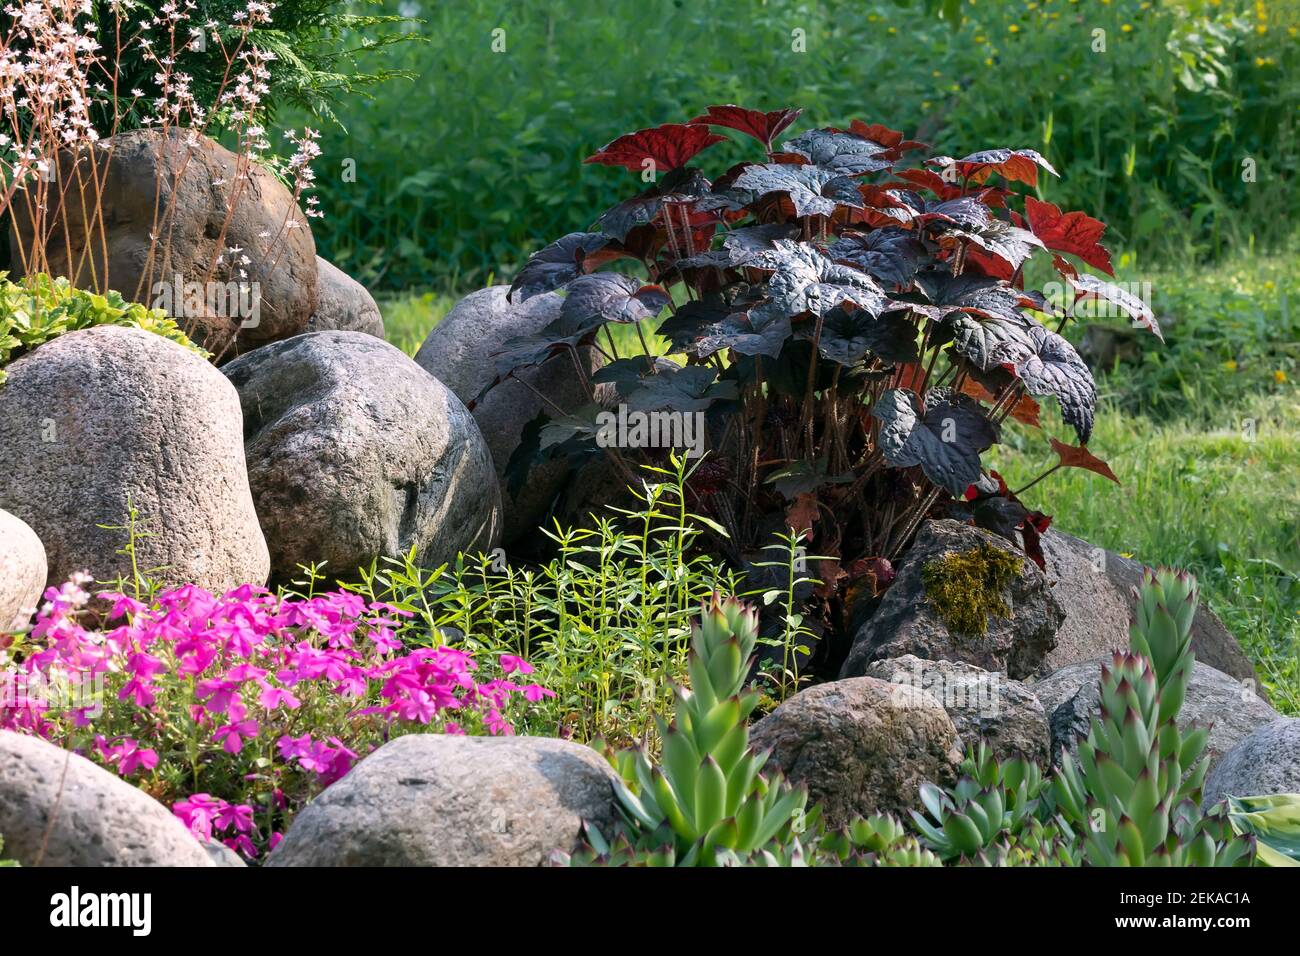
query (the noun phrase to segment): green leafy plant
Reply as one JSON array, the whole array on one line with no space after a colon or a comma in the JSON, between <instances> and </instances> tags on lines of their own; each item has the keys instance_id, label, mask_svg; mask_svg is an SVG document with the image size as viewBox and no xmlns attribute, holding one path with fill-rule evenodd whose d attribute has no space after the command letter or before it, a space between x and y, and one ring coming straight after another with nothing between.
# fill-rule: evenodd
<instances>
[{"instance_id":1,"label":"green leafy plant","mask_svg":"<svg viewBox=\"0 0 1300 956\"><path fill-rule=\"evenodd\" d=\"M777 605L782 611L779 617L777 634L759 639L759 643L775 651L758 664L759 673L769 682L777 700L783 700L798 689L807 679L801 667L810 657L818 636L806 623L805 615L796 610L804 604L805 591L823 582L806 572L810 561L835 559L824 556L809 556L801 543L805 537L803 530L776 534L777 542L764 546L763 550L772 554L771 560L753 562L756 569L770 569L779 577L775 584L762 592L761 599L765 606Z\"/></svg>"},{"instance_id":2,"label":"green leafy plant","mask_svg":"<svg viewBox=\"0 0 1300 956\"><path fill-rule=\"evenodd\" d=\"M1300 867L1300 794L1279 794L1266 796L1242 797L1228 796L1227 811L1229 823L1234 833L1255 838L1256 846L1256 865L1273 867Z\"/></svg>"},{"instance_id":3,"label":"green leafy plant","mask_svg":"<svg viewBox=\"0 0 1300 956\"><path fill-rule=\"evenodd\" d=\"M1076 835L1067 823L1056 816L1051 785L1034 762L1018 758L1001 763L994 758L984 742L963 761L959 783L947 790L928 783L921 785L920 798L926 814L914 810L910 816L927 845L945 862L965 861L983 865L1079 866L1080 857Z\"/></svg>"},{"instance_id":4,"label":"green leafy plant","mask_svg":"<svg viewBox=\"0 0 1300 956\"><path fill-rule=\"evenodd\" d=\"M0 857L0 867L16 867L20 866L19 862L15 860L5 859L1 856ZM2 837L0 837L0 855L3 855L4 842Z\"/></svg>"},{"instance_id":5,"label":"green leafy plant","mask_svg":"<svg viewBox=\"0 0 1300 956\"><path fill-rule=\"evenodd\" d=\"M451 640L475 652L516 654L534 663L541 682L557 695L536 705L522 729L528 733L562 734L585 742L600 737L622 746L640 741L657 750L656 719L673 707L673 682L686 680L692 618L705 598L715 592L744 593L743 575L718 566L696 547L705 529L717 526L688 507L687 483L700 462L673 455L666 467L645 469L631 492L638 501L630 508L611 508L584 525L543 531L555 546L556 555L537 567L507 562L502 555L461 556L454 562L434 570L418 568L413 559L378 564L362 571L362 582L349 587L414 614L422 629L437 641ZM311 590L326 572L306 569L301 586Z\"/></svg>"},{"instance_id":6,"label":"green leafy plant","mask_svg":"<svg viewBox=\"0 0 1300 956\"><path fill-rule=\"evenodd\" d=\"M1204 814L1201 808L1201 789L1209 761L1203 755L1208 733L1204 727L1185 732L1176 723L1194 663L1189 634L1197 603L1196 581L1184 573L1147 571L1140 587L1129 652L1117 652L1101 675L1101 715L1093 718L1087 738L1080 742L1077 761L1065 752L1054 789L1062 815L1083 832L1085 858L1094 865L1159 866L1218 866L1249 865L1254 853L1253 841L1233 833L1220 813Z\"/></svg>"},{"instance_id":7,"label":"green leafy plant","mask_svg":"<svg viewBox=\"0 0 1300 956\"><path fill-rule=\"evenodd\" d=\"M788 784L780 773L762 773L767 757L750 748L747 721L760 700L757 692L746 686L758 637L757 615L735 599L714 596L694 630L689 667L690 689L677 687L674 721L660 723L663 755L657 762L642 748L607 754L622 779L617 792L623 819L609 835L587 824L587 843L572 855L557 852L554 862L564 865L733 866L855 865L860 866L938 866L940 858L922 846L894 817L885 814L855 819L844 829L828 830L819 807L808 808L806 788Z\"/></svg>"},{"instance_id":8,"label":"green leafy plant","mask_svg":"<svg viewBox=\"0 0 1300 956\"><path fill-rule=\"evenodd\" d=\"M105 325L138 328L164 337L206 357L207 353L191 342L177 324L162 311L126 301L117 292L111 291L101 294L74 288L64 277L54 278L44 274L30 276L16 283L0 275L0 385L5 379L4 365L63 333Z\"/></svg>"},{"instance_id":9,"label":"green leafy plant","mask_svg":"<svg viewBox=\"0 0 1300 956\"><path fill-rule=\"evenodd\" d=\"M758 636L757 616L736 600L714 598L695 627L689 661L690 689L676 688L675 719L660 726L664 755L657 765L643 749L622 752L613 759L624 781L617 795L627 823L608 838L590 825L586 829L589 846L576 855L577 862L619 864L638 861L661 865L706 866L745 862L776 862L783 853L801 854L799 834L808 824L806 789L789 787L779 773L767 777L761 773L765 758L750 750L747 719L758 703L758 693L744 689Z\"/></svg>"}]
</instances>

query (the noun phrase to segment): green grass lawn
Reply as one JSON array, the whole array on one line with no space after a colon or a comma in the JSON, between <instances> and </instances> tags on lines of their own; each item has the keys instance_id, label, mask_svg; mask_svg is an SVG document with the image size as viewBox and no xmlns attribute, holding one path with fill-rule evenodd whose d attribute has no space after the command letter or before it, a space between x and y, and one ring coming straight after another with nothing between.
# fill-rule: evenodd
<instances>
[{"instance_id":1,"label":"green grass lawn","mask_svg":"<svg viewBox=\"0 0 1300 956\"><path fill-rule=\"evenodd\" d=\"M1138 362L1118 367L1098 379L1102 402L1090 449L1110 463L1121 485L1080 470L1061 470L1026 493L1026 503L1054 516L1055 526L1147 563L1187 568L1200 579L1203 598L1247 648L1278 710L1300 716L1300 437L1300 391L1295 386L1300 347L1300 278L1295 271L1295 255L1242 258L1219 267L1139 273L1129 263L1128 276L1153 282L1155 310L1166 327L1167 345L1144 339ZM987 463L1004 474L1013 488L1023 485L1054 461L1047 435L1074 441L1052 409L1045 409L1043 432L1017 425L989 455ZM455 301L453 295L413 294L381 303L390 340L411 355Z\"/></svg>"}]
</instances>

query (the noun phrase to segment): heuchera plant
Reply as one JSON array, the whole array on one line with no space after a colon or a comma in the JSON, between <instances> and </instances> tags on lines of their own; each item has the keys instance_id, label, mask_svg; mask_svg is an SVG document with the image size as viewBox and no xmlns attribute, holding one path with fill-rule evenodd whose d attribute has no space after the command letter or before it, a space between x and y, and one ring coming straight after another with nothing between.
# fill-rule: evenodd
<instances>
[{"instance_id":1,"label":"heuchera plant","mask_svg":"<svg viewBox=\"0 0 1300 956\"><path fill-rule=\"evenodd\" d=\"M1061 463L1115 477L1085 446L1093 430L1096 390L1090 371L1060 332L1070 312L1024 284L1024 264L1036 253L1048 255L1076 299L1105 299L1159 335L1153 314L1139 299L1072 264L1066 256L1111 274L1101 221L1012 191L1016 182L1035 187L1041 170L1056 171L1033 149L992 149L957 159L941 155L902 169L904 158L925 146L879 124L809 130L775 145L801 111L715 106L688 122L643 130L615 139L586 161L632 170L654 180L646 190L600 215L591 231L568 234L531 257L510 287L514 302L562 288L560 316L540 333L511 340L497 356L498 382L545 361L577 359L579 349L597 349L605 365L591 376L574 360L593 402L573 415L542 414L530 426L510 471L520 477L536 457L580 457L595 451L602 384L632 410L707 414L710 456L691 476L693 501L727 531L716 544L738 560L784 523L808 534L808 548L833 559L818 568L828 594L864 578L875 591L893 579L890 565L928 514L956 515L1017 542L1041 564L1038 538L1051 519L1027 508L981 460L1008 417L1038 427L1039 398L1055 398L1078 444L1051 439ZM645 354L621 355L608 327L657 317L666 308L669 316L657 327L681 361ZM717 130L734 130L759 143L755 156L711 179L692 163L702 151L725 139ZM625 476L635 473L628 448L605 448ZM595 271L623 259L643 275Z\"/></svg>"},{"instance_id":2,"label":"heuchera plant","mask_svg":"<svg viewBox=\"0 0 1300 956\"><path fill-rule=\"evenodd\" d=\"M274 847L292 814L316 793L349 772L355 761L394 736L414 732L511 734L511 711L552 692L511 679L532 673L529 663L508 654L498 658L499 675L480 680L470 653L443 645L408 648L399 635L406 612L344 592L283 599L250 584L217 596L191 584L164 591L148 604L121 594L107 594L109 628L95 630L82 626L90 596L83 578L49 590L33 630L5 648L0 637L0 664L14 662L0 672L0 729L34 734L80 753L165 801L201 840L219 839L250 858Z\"/></svg>"}]
</instances>

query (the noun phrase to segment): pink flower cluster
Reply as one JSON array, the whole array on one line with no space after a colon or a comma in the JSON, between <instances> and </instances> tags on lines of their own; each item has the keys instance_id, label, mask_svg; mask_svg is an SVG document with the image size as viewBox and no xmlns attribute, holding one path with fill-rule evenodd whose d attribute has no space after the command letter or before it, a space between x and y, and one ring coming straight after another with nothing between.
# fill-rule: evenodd
<instances>
[{"instance_id":1,"label":"pink flower cluster","mask_svg":"<svg viewBox=\"0 0 1300 956\"><path fill-rule=\"evenodd\" d=\"M253 807L247 804L234 804L206 793L198 793L173 805L173 812L201 842L210 842L215 838L221 839L226 845L250 858L256 858L259 854L252 838L256 833ZM272 834L267 846L267 850L273 850L283 836L277 832Z\"/></svg>"},{"instance_id":2,"label":"pink flower cluster","mask_svg":"<svg viewBox=\"0 0 1300 956\"><path fill-rule=\"evenodd\" d=\"M17 646L17 661L0 672L0 728L33 734L76 748L123 777L149 777L151 793L182 781L209 789L175 804L175 812L198 834L224 833L225 842L247 853L256 838L247 792L257 792L271 817L286 807L285 788L303 798L344 776L360 757L396 734L426 727L449 733L511 734L511 704L554 695L538 685L518 681L533 669L519 657L501 655L498 677L480 682L474 677L479 665L468 651L446 646L408 647L399 635L410 613L348 592L331 592L304 599L283 598L248 585L217 596L192 584L164 591L147 604L122 594L100 594L110 606L103 629L83 627L90 596L80 578L48 591L34 628Z\"/></svg>"}]
</instances>

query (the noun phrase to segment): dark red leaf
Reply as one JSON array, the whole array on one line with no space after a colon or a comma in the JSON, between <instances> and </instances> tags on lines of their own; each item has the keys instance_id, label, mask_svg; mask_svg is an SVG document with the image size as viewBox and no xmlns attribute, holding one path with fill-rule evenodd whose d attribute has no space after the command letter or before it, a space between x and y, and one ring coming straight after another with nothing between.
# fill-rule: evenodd
<instances>
[{"instance_id":1,"label":"dark red leaf","mask_svg":"<svg viewBox=\"0 0 1300 956\"><path fill-rule=\"evenodd\" d=\"M1112 481L1118 485L1120 482L1106 462L1090 453L1086 445L1070 446L1052 437L1051 448L1058 454L1062 466L1080 468L1091 471Z\"/></svg>"},{"instance_id":2,"label":"dark red leaf","mask_svg":"<svg viewBox=\"0 0 1300 956\"><path fill-rule=\"evenodd\" d=\"M1099 241L1106 228L1105 224L1081 212L1075 211L1063 214L1055 204L1040 201L1031 196L1026 196L1025 207L1031 231L1050 249L1075 255L1085 262L1113 276L1110 253Z\"/></svg>"},{"instance_id":3,"label":"dark red leaf","mask_svg":"<svg viewBox=\"0 0 1300 956\"><path fill-rule=\"evenodd\" d=\"M1054 254L1052 259L1054 268L1064 278L1068 280L1078 276L1078 271L1069 261L1064 259L1060 256Z\"/></svg>"},{"instance_id":4,"label":"dark red leaf","mask_svg":"<svg viewBox=\"0 0 1300 956\"><path fill-rule=\"evenodd\" d=\"M1008 149L1004 148L977 152L958 160L946 156L936 157L926 161L926 165L943 168L955 165L958 178L976 183L982 183L995 173L1002 175L1005 179L1023 182L1036 187L1039 166L1054 175L1058 175L1056 171L1042 155L1033 149Z\"/></svg>"},{"instance_id":5,"label":"dark red leaf","mask_svg":"<svg viewBox=\"0 0 1300 956\"><path fill-rule=\"evenodd\" d=\"M847 570L848 575L853 584L850 589L855 591L862 586L868 589L873 597L878 596L886 590L896 577L897 573L888 559L881 557L869 557L852 561Z\"/></svg>"},{"instance_id":6,"label":"dark red leaf","mask_svg":"<svg viewBox=\"0 0 1300 956\"><path fill-rule=\"evenodd\" d=\"M690 124L703 124L737 130L758 140L770 148L772 141L792 124L802 112L802 109L785 109L766 112L748 109L735 105L709 106L707 112L690 120Z\"/></svg>"},{"instance_id":7,"label":"dark red leaf","mask_svg":"<svg viewBox=\"0 0 1300 956\"><path fill-rule=\"evenodd\" d=\"M589 157L583 162L623 167L639 173L645 168L646 159L652 161L655 169L664 172L684 166L694 156L709 146L726 140L723 136L711 132L707 126L699 124L665 124L658 127L640 130L617 138Z\"/></svg>"},{"instance_id":8,"label":"dark red leaf","mask_svg":"<svg viewBox=\"0 0 1300 956\"><path fill-rule=\"evenodd\" d=\"M1039 418L1040 406L1031 396L1023 395L1016 403L1011 412L1011 417L1020 422L1035 427L1042 427ZM963 393L975 399L991 406L996 402L996 397L978 381L968 376L963 379L960 389Z\"/></svg>"},{"instance_id":9,"label":"dark red leaf","mask_svg":"<svg viewBox=\"0 0 1300 956\"><path fill-rule=\"evenodd\" d=\"M904 140L904 134L893 130L881 124L874 124L868 125L858 120L854 120L850 126L850 132L869 140L887 148L889 154L882 154L882 158L897 158L907 151L929 148L925 144L918 141Z\"/></svg>"},{"instance_id":10,"label":"dark red leaf","mask_svg":"<svg viewBox=\"0 0 1300 956\"><path fill-rule=\"evenodd\" d=\"M811 530L819 515L819 510L816 493L802 493L797 496L794 503L787 512L785 516L786 524L792 532L803 532Z\"/></svg>"},{"instance_id":11,"label":"dark red leaf","mask_svg":"<svg viewBox=\"0 0 1300 956\"><path fill-rule=\"evenodd\" d=\"M905 181L913 186L929 190L942 200L955 198L961 195L962 191L959 184L946 181L938 174L928 169L921 168L896 171L894 176Z\"/></svg>"}]
</instances>

